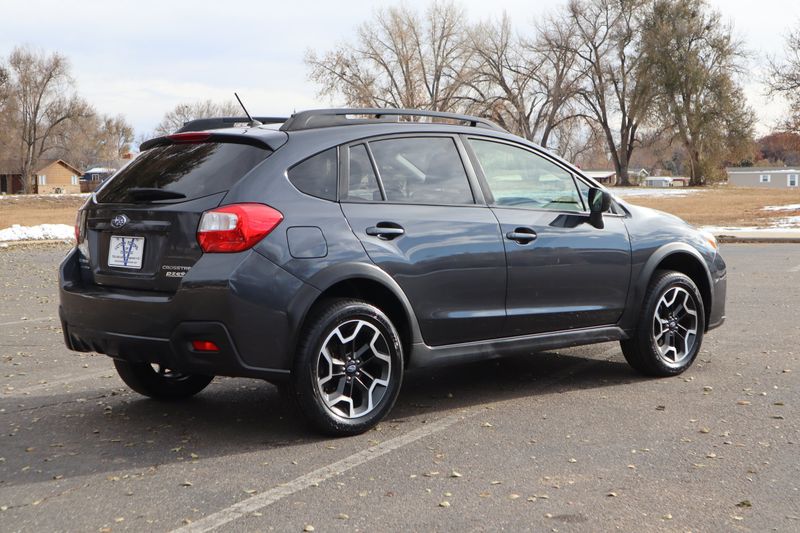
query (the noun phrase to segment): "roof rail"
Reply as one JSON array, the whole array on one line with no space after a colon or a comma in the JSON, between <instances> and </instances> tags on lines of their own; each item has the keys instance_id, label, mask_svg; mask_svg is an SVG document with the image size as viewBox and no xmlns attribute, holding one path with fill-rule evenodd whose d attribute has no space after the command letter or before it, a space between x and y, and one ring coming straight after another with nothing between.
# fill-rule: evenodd
<instances>
[{"instance_id":1,"label":"roof rail","mask_svg":"<svg viewBox=\"0 0 800 533\"><path fill-rule=\"evenodd\" d=\"M226 128L237 127L237 125L248 125L251 120L247 117L215 117L211 118L204 118L188 121L179 129L174 133L179 133L197 131L203 131ZM285 117L252 117L263 124L274 124L283 123L289 120Z\"/></svg>"},{"instance_id":2,"label":"roof rail","mask_svg":"<svg viewBox=\"0 0 800 533\"><path fill-rule=\"evenodd\" d=\"M438 118L467 123L470 127L483 127L506 132L502 127L490 120L470 115L424 110L385 108L340 108L338 109L321 109L304 111L293 114L279 129L283 131L294 131L326 127L391 121L398 122L401 116ZM359 119L348 118L348 115L363 116L370 116L375 118Z\"/></svg>"}]
</instances>

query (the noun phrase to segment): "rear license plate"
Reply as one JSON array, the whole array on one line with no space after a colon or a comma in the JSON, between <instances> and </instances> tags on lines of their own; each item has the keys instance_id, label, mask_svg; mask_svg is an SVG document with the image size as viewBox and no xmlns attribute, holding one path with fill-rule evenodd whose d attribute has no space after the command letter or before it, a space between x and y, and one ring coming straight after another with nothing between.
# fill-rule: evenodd
<instances>
[{"instance_id":1,"label":"rear license plate","mask_svg":"<svg viewBox=\"0 0 800 533\"><path fill-rule=\"evenodd\" d=\"M141 269L142 266L143 252L145 241L144 237L111 236L108 258L108 267L115 267L133 269Z\"/></svg>"}]
</instances>

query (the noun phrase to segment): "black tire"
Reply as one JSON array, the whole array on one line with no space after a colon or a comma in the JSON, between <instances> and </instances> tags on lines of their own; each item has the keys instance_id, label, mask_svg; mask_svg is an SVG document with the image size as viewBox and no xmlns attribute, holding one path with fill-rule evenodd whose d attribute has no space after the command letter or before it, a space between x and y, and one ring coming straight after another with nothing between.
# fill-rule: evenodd
<instances>
[{"instance_id":1,"label":"black tire","mask_svg":"<svg viewBox=\"0 0 800 533\"><path fill-rule=\"evenodd\" d=\"M701 346L705 329L705 313L703 300L696 285L688 276L676 271L657 271L651 281L644 299L639 321L635 333L630 339L621 341L622 350L626 360L633 368L644 375L662 377L678 375L690 367L696 358ZM686 306L693 306L696 317L684 312L681 319L677 318L680 313L672 313L664 303L659 311L659 303L669 292L670 296L676 294L687 302ZM662 325L657 327L666 332L667 340L657 339L655 315L665 313L672 318L667 326ZM661 349L669 349L669 339L676 345L673 358L662 354ZM685 333L693 327L696 331L691 347L687 349L688 342L683 339L693 337ZM679 359L678 349L681 345L683 354Z\"/></svg>"},{"instance_id":2,"label":"black tire","mask_svg":"<svg viewBox=\"0 0 800 533\"><path fill-rule=\"evenodd\" d=\"M311 312L302 330L289 387L290 394L301 414L315 430L330 436L348 436L362 433L374 427L392 409L400 390L404 369L402 344L396 329L390 320L380 309L364 301L352 299L331 299L321 303ZM350 403L341 403L331 406L326 403L336 397L336 386L341 385L345 396L350 390ZM371 339L370 348L358 356L359 345L365 339ZM321 352L326 341L331 363L324 359ZM353 343L341 343L338 339L348 339L352 330ZM361 415L353 410L357 403L365 409ZM331 376L329 383L319 384L319 380ZM367 388L373 381L387 384ZM335 337L337 330L344 335ZM343 361L342 366L332 361ZM372 397L371 410L369 401Z\"/></svg>"},{"instance_id":3,"label":"black tire","mask_svg":"<svg viewBox=\"0 0 800 533\"><path fill-rule=\"evenodd\" d=\"M213 380L214 376L191 374L183 374L167 371L160 373L147 363L134 363L114 358L114 364L121 379L133 390L138 393L151 398L161 400L177 400L190 397L202 391Z\"/></svg>"}]
</instances>

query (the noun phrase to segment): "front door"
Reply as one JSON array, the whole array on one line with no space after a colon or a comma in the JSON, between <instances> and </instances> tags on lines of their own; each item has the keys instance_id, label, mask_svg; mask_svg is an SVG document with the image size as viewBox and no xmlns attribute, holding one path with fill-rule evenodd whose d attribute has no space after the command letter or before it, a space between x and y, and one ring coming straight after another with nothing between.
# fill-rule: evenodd
<instances>
[{"instance_id":1,"label":"front door","mask_svg":"<svg viewBox=\"0 0 800 533\"><path fill-rule=\"evenodd\" d=\"M590 224L586 199L581 189L588 190L588 186L552 160L526 147L487 139L472 138L468 141L478 164L478 169L491 197L490 204L500 223L505 246L508 268L507 301L507 320L503 332L504 337L616 324L624 309L631 271L630 242L622 217L609 213L604 216L604 228L598 229Z\"/></svg>"},{"instance_id":2,"label":"front door","mask_svg":"<svg viewBox=\"0 0 800 533\"><path fill-rule=\"evenodd\" d=\"M394 278L408 297L416 315L426 344L436 346L498 337L503 326L505 315L506 270L504 248L497 220L488 207L477 203L455 138L443 136L397 137L361 143L344 150L343 181L340 194L342 208L354 232L362 243L371 260Z\"/></svg>"}]
</instances>

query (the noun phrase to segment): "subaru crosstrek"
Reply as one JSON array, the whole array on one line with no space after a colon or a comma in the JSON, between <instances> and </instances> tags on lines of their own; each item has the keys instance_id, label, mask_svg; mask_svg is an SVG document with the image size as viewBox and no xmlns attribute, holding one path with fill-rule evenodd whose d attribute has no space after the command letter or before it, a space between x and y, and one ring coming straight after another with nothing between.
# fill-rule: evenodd
<instances>
[{"instance_id":1,"label":"subaru crosstrek","mask_svg":"<svg viewBox=\"0 0 800 533\"><path fill-rule=\"evenodd\" d=\"M260 378L278 384L316 430L335 435L357 434L374 426L393 408L406 369L617 340L626 359L638 372L653 376L679 375L697 356L704 334L725 319L726 267L713 237L670 215L628 204L555 155L478 117L411 110L333 109L300 112L287 119L261 119L268 124L225 118L193 121L174 134L144 142L139 156L109 180L80 208L76 229L77 244L60 266L60 316L67 347L110 355L122 380L136 392L157 399L180 399L200 392L218 375Z\"/></svg>"}]
</instances>

